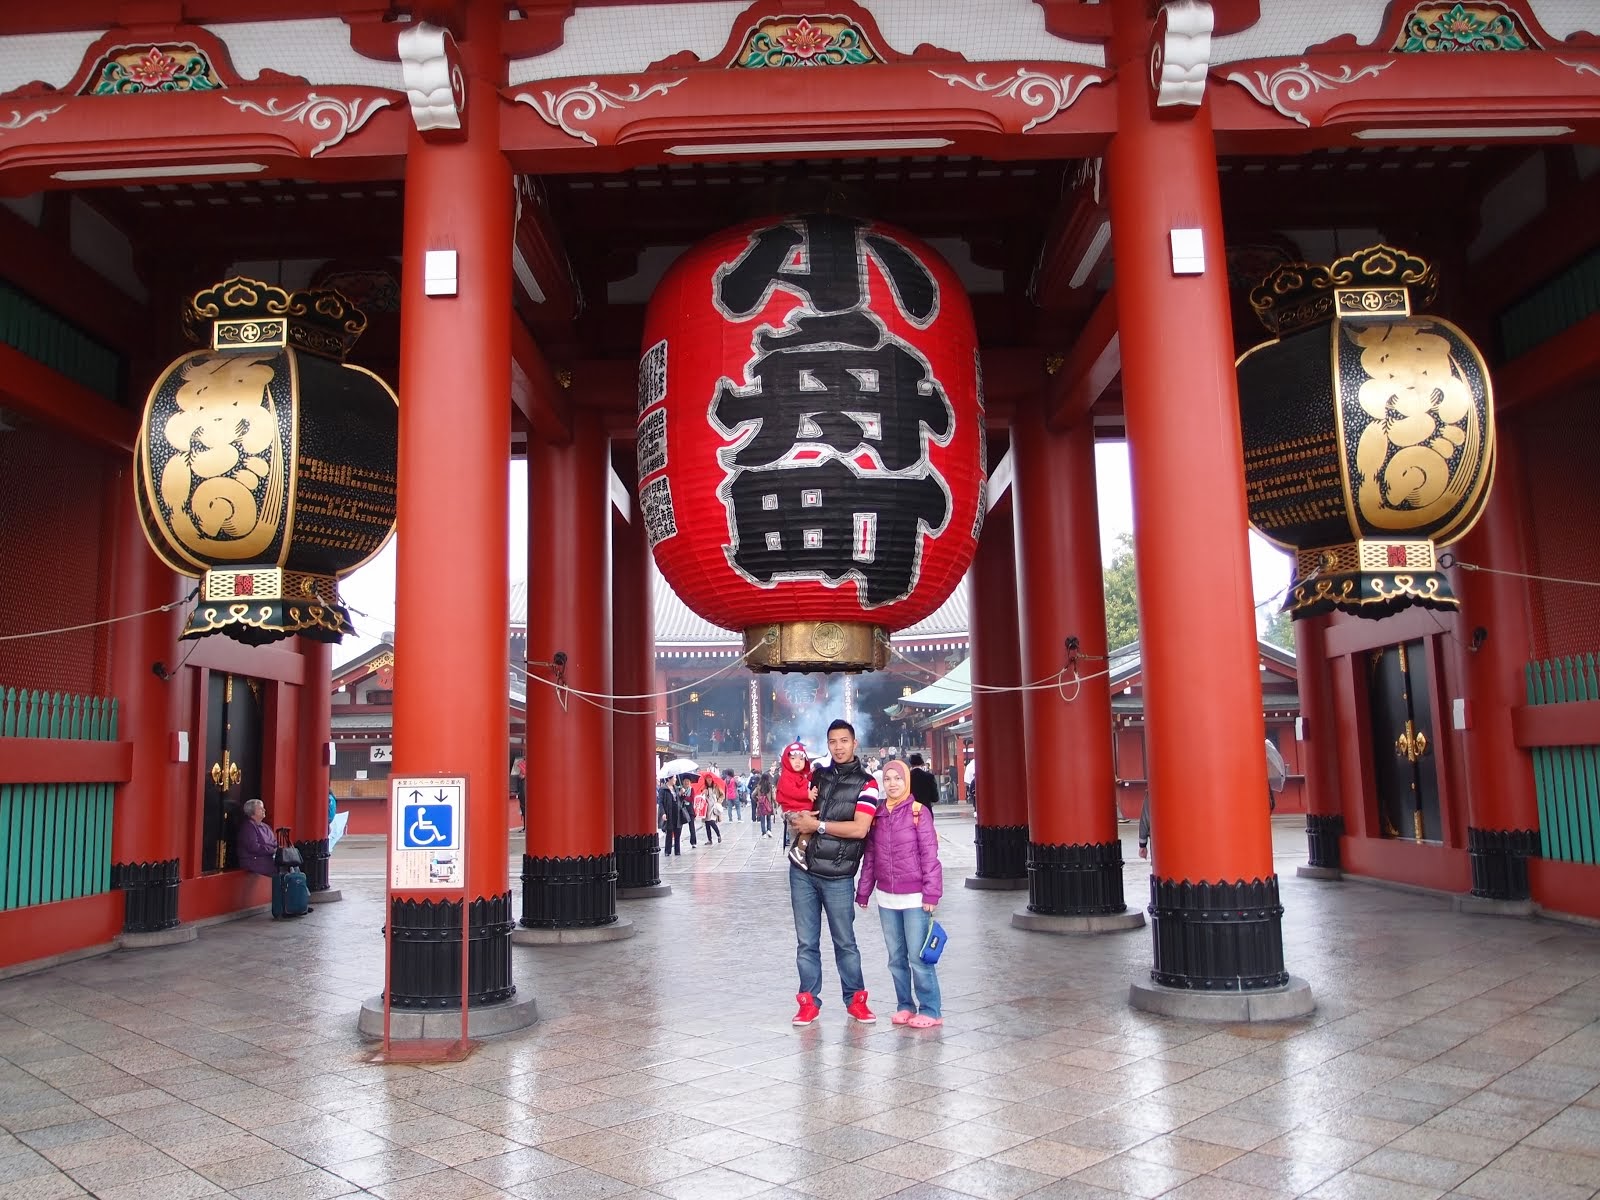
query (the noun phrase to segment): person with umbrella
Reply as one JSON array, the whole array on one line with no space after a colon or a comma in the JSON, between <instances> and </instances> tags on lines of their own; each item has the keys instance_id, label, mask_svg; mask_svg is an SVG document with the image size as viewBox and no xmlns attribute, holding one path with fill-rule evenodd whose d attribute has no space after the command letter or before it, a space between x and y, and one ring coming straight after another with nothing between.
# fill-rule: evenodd
<instances>
[{"instance_id":1,"label":"person with umbrella","mask_svg":"<svg viewBox=\"0 0 1600 1200\"><path fill-rule=\"evenodd\" d=\"M672 786L670 778L664 777L658 783L657 799L659 814L659 821L664 837L663 856L681 855L682 813L677 796Z\"/></svg>"}]
</instances>

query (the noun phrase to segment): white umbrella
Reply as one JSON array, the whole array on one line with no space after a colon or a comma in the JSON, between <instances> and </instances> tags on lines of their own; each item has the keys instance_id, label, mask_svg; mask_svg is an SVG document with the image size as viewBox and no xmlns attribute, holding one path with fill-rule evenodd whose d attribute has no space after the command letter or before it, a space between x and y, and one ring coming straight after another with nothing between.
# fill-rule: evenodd
<instances>
[{"instance_id":1,"label":"white umbrella","mask_svg":"<svg viewBox=\"0 0 1600 1200\"><path fill-rule=\"evenodd\" d=\"M677 758L662 765L658 772L658 779L663 779L689 773L697 773L699 769L698 764L691 760L684 758Z\"/></svg>"},{"instance_id":2,"label":"white umbrella","mask_svg":"<svg viewBox=\"0 0 1600 1200\"><path fill-rule=\"evenodd\" d=\"M1266 740L1265 746L1268 786L1273 793L1281 792L1285 785L1288 773L1285 761L1272 740Z\"/></svg>"}]
</instances>

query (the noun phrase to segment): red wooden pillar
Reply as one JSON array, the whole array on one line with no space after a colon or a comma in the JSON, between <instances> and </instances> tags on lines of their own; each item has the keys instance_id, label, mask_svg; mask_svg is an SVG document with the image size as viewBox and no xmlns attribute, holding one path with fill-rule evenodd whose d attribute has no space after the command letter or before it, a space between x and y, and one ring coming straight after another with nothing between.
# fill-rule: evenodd
<instances>
[{"instance_id":1,"label":"red wooden pillar","mask_svg":"<svg viewBox=\"0 0 1600 1200\"><path fill-rule=\"evenodd\" d=\"M670 894L670 885L661 884L655 782L655 687L653 601L650 572L651 554L637 497L635 452L630 442L613 455L613 465L635 499L629 517L614 516L612 558L612 692L618 696L612 727L613 748L615 846L618 896L629 899Z\"/></svg>"},{"instance_id":2,"label":"red wooden pillar","mask_svg":"<svg viewBox=\"0 0 1600 1200\"><path fill-rule=\"evenodd\" d=\"M304 673L298 703L298 741L299 749L294 810L293 832L297 848L301 851L304 869L311 892L328 892L331 887L329 880L328 813L329 772L328 749L331 743L331 675L332 645L303 638L298 638Z\"/></svg>"},{"instance_id":3,"label":"red wooden pillar","mask_svg":"<svg viewBox=\"0 0 1600 1200\"><path fill-rule=\"evenodd\" d=\"M1529 544L1521 456L1514 438L1502 437L1496 444L1495 480L1488 503L1474 530L1453 550L1459 561L1513 574L1457 570L1454 583L1462 604L1457 644L1467 717L1464 739L1469 785L1468 845L1474 897L1523 902L1530 899L1527 859L1540 853L1539 816L1530 753L1517 746L1512 724L1512 709L1525 703L1525 669L1533 655L1526 582L1514 574L1529 570L1523 548Z\"/></svg>"},{"instance_id":4,"label":"red wooden pillar","mask_svg":"<svg viewBox=\"0 0 1600 1200\"><path fill-rule=\"evenodd\" d=\"M473 3L462 49L467 94L465 139L430 143L411 130L406 161L401 321L393 775L467 778L465 842L472 950L470 993L474 1006L509 1000L514 994L510 950L512 918L506 827L506 733L509 723L506 544L508 539L513 182L511 168L499 146L499 11L493 3ZM391 912L391 1000L397 1008L447 1007L460 1002L460 943L435 936L435 924L460 924L460 915L436 916L428 896L395 897ZM454 294L427 295L423 283L428 252L454 252L457 284Z\"/></svg>"},{"instance_id":5,"label":"red wooden pillar","mask_svg":"<svg viewBox=\"0 0 1600 1200\"><path fill-rule=\"evenodd\" d=\"M529 443L529 518L528 715L535 762L550 762L550 770L529 770L527 852L523 860L522 926L529 930L572 930L617 924L612 785L612 701L602 698L612 695L611 532L608 441L600 412L588 408L574 414L572 440L560 447L535 439ZM581 764L581 770L562 769L558 764Z\"/></svg>"},{"instance_id":6,"label":"red wooden pillar","mask_svg":"<svg viewBox=\"0 0 1600 1200\"><path fill-rule=\"evenodd\" d=\"M1017 559L1013 538L1012 495L1010 491L987 515L968 577L974 741L977 769L976 872L965 881L968 888L1019 889L1027 886L1028 812L1029 784L1023 727L1022 692L985 692L983 686L1015 687L1022 682L1018 625Z\"/></svg>"},{"instance_id":7,"label":"red wooden pillar","mask_svg":"<svg viewBox=\"0 0 1600 1200\"><path fill-rule=\"evenodd\" d=\"M188 828L178 803L181 789L173 752L178 726L175 718L180 700L175 657L184 614L181 607L110 625L109 693L118 700L118 738L132 744L131 776L114 794L112 839L112 886L124 892L124 931L132 934L152 933L179 925L178 900L182 846ZM120 472L114 511L112 610L119 613L142 612L178 600L192 585L176 576L151 550L139 519L128 472Z\"/></svg>"},{"instance_id":8,"label":"red wooden pillar","mask_svg":"<svg viewBox=\"0 0 1600 1200\"><path fill-rule=\"evenodd\" d=\"M1112 57L1118 65L1118 123L1107 158L1134 515L1154 850L1151 906L1155 984L1187 989L1244 991L1280 988L1288 982L1282 959L1281 909L1272 859L1264 761L1264 729L1253 613L1244 478L1220 195L1209 103L1157 120L1149 83L1150 25L1143 0L1117 0ZM1179 260L1178 247L1197 236L1204 264Z\"/></svg>"},{"instance_id":9,"label":"red wooden pillar","mask_svg":"<svg viewBox=\"0 0 1600 1200\"><path fill-rule=\"evenodd\" d=\"M1093 425L1085 420L1065 434L1046 429L1041 396L1020 402L1013 423L1013 507L1019 588L1021 673L1024 681L1039 682L1065 670L1062 687L1028 690L1022 701L1027 752L1033 757L1028 770L1028 906L1016 923L1044 929L1067 928L1058 922L1027 922L1027 914L1056 918L1093 918L1092 928L1126 928L1143 922L1139 914L1127 914L1122 877L1121 841L1117 833L1102 568L1099 547Z\"/></svg>"},{"instance_id":10,"label":"red wooden pillar","mask_svg":"<svg viewBox=\"0 0 1600 1200\"><path fill-rule=\"evenodd\" d=\"M1344 834L1339 772L1337 717L1333 702L1331 672L1327 656L1326 635L1329 618L1324 616L1294 622L1301 731L1300 758L1306 786L1306 825L1308 844L1308 865L1299 869L1298 874L1314 878L1340 878L1342 871L1340 840Z\"/></svg>"}]
</instances>

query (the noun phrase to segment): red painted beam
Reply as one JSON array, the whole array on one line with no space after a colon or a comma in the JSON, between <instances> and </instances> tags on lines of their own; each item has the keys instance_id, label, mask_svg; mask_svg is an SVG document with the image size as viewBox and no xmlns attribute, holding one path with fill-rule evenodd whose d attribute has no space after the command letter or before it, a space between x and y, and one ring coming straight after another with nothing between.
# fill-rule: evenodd
<instances>
[{"instance_id":1,"label":"red painted beam","mask_svg":"<svg viewBox=\"0 0 1600 1200\"><path fill-rule=\"evenodd\" d=\"M277 646L248 646L221 635L212 635L193 643L182 643L172 651L176 660L165 665L172 671L178 661L189 667L204 668L298 685L305 684L305 658L297 652Z\"/></svg>"},{"instance_id":2,"label":"red painted beam","mask_svg":"<svg viewBox=\"0 0 1600 1200\"><path fill-rule=\"evenodd\" d=\"M1120 375L1122 366L1116 297L1113 289L1102 298L1076 342L1071 353L1057 373L1046 407L1048 428L1062 432L1088 418L1094 405Z\"/></svg>"},{"instance_id":3,"label":"red painted beam","mask_svg":"<svg viewBox=\"0 0 1600 1200\"><path fill-rule=\"evenodd\" d=\"M133 745L130 741L104 742L42 738L8 738L0 739L0 784L45 783L126 783L131 779Z\"/></svg>"},{"instance_id":4,"label":"red painted beam","mask_svg":"<svg viewBox=\"0 0 1600 1200\"><path fill-rule=\"evenodd\" d=\"M1501 415L1600 376L1600 312L1591 315L1493 372L1497 414Z\"/></svg>"},{"instance_id":5,"label":"red painted beam","mask_svg":"<svg viewBox=\"0 0 1600 1200\"><path fill-rule=\"evenodd\" d=\"M561 387L531 334L519 319L510 321L512 349L511 374L513 404L527 422L530 429L542 440L555 445L566 445L571 439L572 409L570 392Z\"/></svg>"},{"instance_id":6,"label":"red painted beam","mask_svg":"<svg viewBox=\"0 0 1600 1200\"><path fill-rule=\"evenodd\" d=\"M1514 707L1511 711L1514 741L1519 748L1575 746L1600 746L1600 700L1558 704Z\"/></svg>"},{"instance_id":7,"label":"red painted beam","mask_svg":"<svg viewBox=\"0 0 1600 1200\"><path fill-rule=\"evenodd\" d=\"M10 346L0 344L0 395L9 407L91 442L132 453L137 428L137 416Z\"/></svg>"}]
</instances>

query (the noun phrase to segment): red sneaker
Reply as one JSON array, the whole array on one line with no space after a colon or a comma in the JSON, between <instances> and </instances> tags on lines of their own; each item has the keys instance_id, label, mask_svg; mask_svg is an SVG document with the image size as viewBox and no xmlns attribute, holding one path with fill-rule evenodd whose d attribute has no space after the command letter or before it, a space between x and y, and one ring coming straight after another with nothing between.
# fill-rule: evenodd
<instances>
[{"instance_id":1,"label":"red sneaker","mask_svg":"<svg viewBox=\"0 0 1600 1200\"><path fill-rule=\"evenodd\" d=\"M799 1027L808 1026L816 1021L820 1014L820 1007L811 993L799 993L796 998L800 1008L792 1021L792 1025Z\"/></svg>"},{"instance_id":2,"label":"red sneaker","mask_svg":"<svg viewBox=\"0 0 1600 1200\"><path fill-rule=\"evenodd\" d=\"M867 1004L868 993L863 990L855 993L847 1007L847 1014L859 1023L875 1024L877 1019Z\"/></svg>"}]
</instances>

